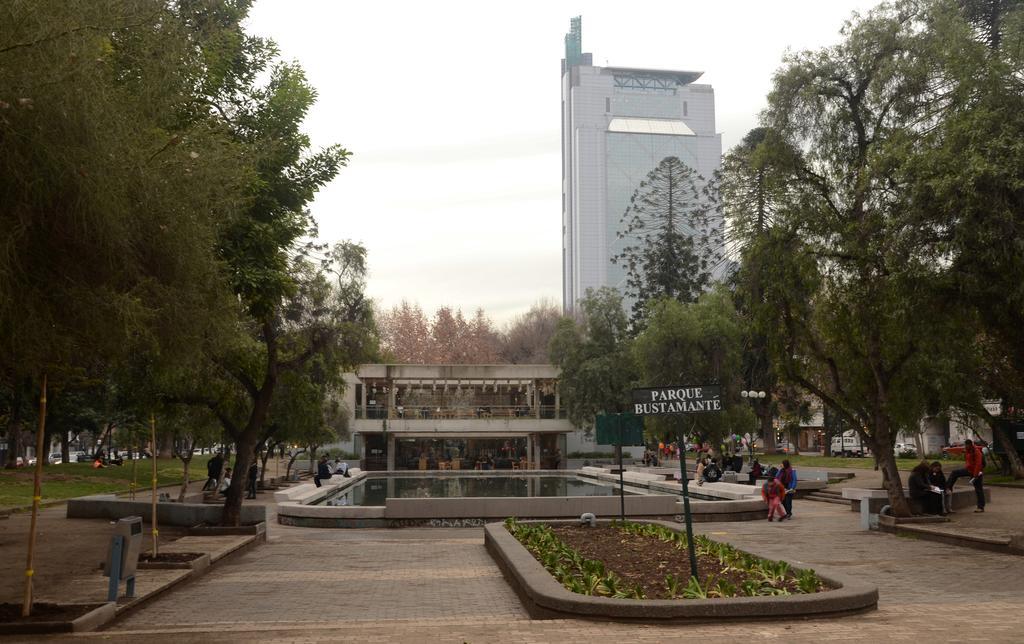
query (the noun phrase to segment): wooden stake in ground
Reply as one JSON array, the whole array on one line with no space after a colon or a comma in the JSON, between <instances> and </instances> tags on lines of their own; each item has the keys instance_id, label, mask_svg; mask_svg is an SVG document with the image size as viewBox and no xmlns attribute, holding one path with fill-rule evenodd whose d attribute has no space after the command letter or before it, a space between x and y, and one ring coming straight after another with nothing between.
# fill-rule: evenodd
<instances>
[{"instance_id":1,"label":"wooden stake in ground","mask_svg":"<svg viewBox=\"0 0 1024 644\"><path fill-rule=\"evenodd\" d=\"M44 373L42 381L38 430L37 431L36 464L34 475L34 489L26 568L25 572L26 582L22 612L22 617L29 617L31 613L33 587L32 589L33 561L38 513L41 500L41 481L44 452L44 441L45 429L47 378Z\"/></svg>"},{"instance_id":2,"label":"wooden stake in ground","mask_svg":"<svg viewBox=\"0 0 1024 644\"><path fill-rule=\"evenodd\" d=\"M152 515L151 520L153 544L152 549L154 559L158 553L157 501L157 485L158 481L157 474L157 452L155 422L155 416L151 414L151 447L152 471Z\"/></svg>"}]
</instances>

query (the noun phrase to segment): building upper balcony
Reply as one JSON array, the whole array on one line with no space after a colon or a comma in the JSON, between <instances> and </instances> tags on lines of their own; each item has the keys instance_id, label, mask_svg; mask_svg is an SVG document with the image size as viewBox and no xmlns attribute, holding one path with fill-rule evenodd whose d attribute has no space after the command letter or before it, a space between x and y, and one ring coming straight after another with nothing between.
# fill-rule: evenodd
<instances>
[{"instance_id":1,"label":"building upper balcony","mask_svg":"<svg viewBox=\"0 0 1024 644\"><path fill-rule=\"evenodd\" d=\"M514 433L542 431L568 431L572 429L560 400L558 389L558 368L551 365L386 365L361 365L350 381L350 392L354 393L353 430L361 432L389 431Z\"/></svg>"}]
</instances>

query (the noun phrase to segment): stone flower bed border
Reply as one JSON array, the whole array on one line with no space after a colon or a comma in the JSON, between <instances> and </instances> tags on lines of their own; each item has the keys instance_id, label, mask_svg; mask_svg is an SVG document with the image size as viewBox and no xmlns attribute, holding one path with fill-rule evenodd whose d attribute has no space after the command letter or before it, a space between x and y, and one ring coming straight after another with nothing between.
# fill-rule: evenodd
<instances>
[{"instance_id":1,"label":"stone flower bed border","mask_svg":"<svg viewBox=\"0 0 1024 644\"><path fill-rule=\"evenodd\" d=\"M719 598L704 600L639 600L580 595L565 589L501 523L490 523L485 528L485 546L534 619L578 618L621 621L666 622L709 622L723 619L776 619L782 617L832 617L863 612L877 608L878 592L876 587L829 572L818 571L819 578L833 589L817 593L774 596ZM678 531L677 524L661 521L638 521L659 524ZM569 522L545 521L550 524Z\"/></svg>"}]
</instances>

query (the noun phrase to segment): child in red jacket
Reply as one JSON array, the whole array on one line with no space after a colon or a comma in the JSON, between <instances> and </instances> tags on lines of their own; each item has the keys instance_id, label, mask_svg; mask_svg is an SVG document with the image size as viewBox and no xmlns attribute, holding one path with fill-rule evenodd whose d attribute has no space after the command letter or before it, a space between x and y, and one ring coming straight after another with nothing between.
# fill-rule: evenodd
<instances>
[{"instance_id":1,"label":"child in red jacket","mask_svg":"<svg viewBox=\"0 0 1024 644\"><path fill-rule=\"evenodd\" d=\"M762 497L768 506L768 521L773 521L774 514L778 513L780 521L786 517L786 512L782 504L782 500L786 492L785 487L776 478L771 478L765 482L762 488Z\"/></svg>"}]
</instances>

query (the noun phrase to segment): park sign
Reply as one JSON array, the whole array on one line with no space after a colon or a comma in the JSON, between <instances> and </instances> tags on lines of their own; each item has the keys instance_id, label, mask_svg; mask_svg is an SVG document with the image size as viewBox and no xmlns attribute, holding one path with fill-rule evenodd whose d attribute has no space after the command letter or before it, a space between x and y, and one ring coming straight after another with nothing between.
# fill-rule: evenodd
<instances>
[{"instance_id":1,"label":"park sign","mask_svg":"<svg viewBox=\"0 0 1024 644\"><path fill-rule=\"evenodd\" d=\"M633 412L640 416L722 412L721 389L719 385L699 385L695 386L675 386L632 389Z\"/></svg>"}]
</instances>

